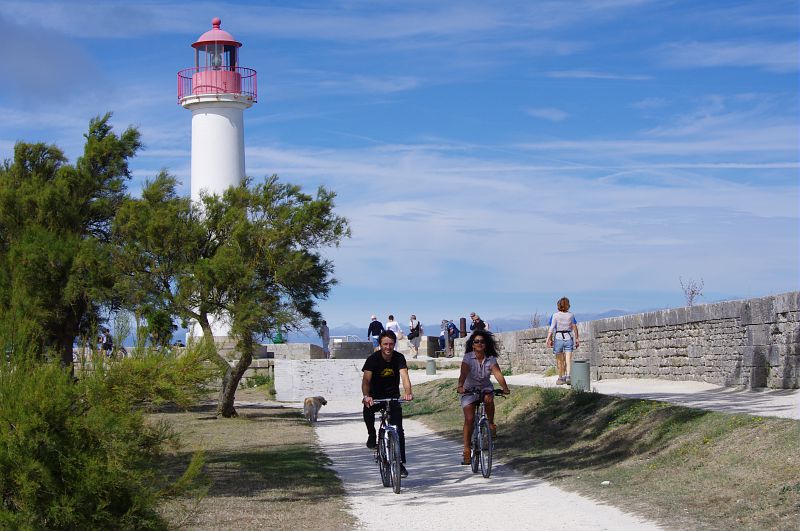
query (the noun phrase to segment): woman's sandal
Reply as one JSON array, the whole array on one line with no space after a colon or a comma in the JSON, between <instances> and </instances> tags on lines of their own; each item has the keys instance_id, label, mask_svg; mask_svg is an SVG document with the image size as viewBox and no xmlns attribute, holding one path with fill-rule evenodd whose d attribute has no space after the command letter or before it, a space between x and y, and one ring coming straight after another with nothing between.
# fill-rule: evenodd
<instances>
[{"instance_id":1,"label":"woman's sandal","mask_svg":"<svg viewBox=\"0 0 800 531\"><path fill-rule=\"evenodd\" d=\"M470 465L471 463L471 452L468 450L464 450L463 454L463 458L461 464L464 465Z\"/></svg>"}]
</instances>

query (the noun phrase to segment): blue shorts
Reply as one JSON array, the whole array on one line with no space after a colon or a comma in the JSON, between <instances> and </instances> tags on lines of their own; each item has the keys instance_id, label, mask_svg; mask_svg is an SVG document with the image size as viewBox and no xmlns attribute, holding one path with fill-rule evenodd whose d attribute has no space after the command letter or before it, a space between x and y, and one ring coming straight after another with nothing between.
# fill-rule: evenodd
<instances>
[{"instance_id":1,"label":"blue shorts","mask_svg":"<svg viewBox=\"0 0 800 531\"><path fill-rule=\"evenodd\" d=\"M558 354L563 352L567 352L571 353L574 348L574 340L570 334L564 339L555 338L553 349L554 354Z\"/></svg>"}]
</instances>

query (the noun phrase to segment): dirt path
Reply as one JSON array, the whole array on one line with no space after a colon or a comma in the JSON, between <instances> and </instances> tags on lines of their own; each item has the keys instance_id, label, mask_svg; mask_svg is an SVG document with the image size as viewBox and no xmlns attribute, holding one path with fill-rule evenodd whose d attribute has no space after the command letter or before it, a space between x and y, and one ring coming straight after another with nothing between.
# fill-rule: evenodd
<instances>
[{"instance_id":1,"label":"dirt path","mask_svg":"<svg viewBox=\"0 0 800 531\"><path fill-rule=\"evenodd\" d=\"M578 495L561 490L537 479L522 476L500 462L496 463L488 480L459 464L461 445L435 435L418 421L405 420L409 477L403 480L401 493L397 495L382 486L372 452L365 447L366 431L361 415L361 404L357 401L338 400L323 408L316 430L322 449L331 459L335 470L342 480L354 515L358 518L363 529L376 530L434 529L447 530L462 530L468 527L480 529L537 529L546 530L569 529L660 529L656 524Z\"/></svg>"}]
</instances>

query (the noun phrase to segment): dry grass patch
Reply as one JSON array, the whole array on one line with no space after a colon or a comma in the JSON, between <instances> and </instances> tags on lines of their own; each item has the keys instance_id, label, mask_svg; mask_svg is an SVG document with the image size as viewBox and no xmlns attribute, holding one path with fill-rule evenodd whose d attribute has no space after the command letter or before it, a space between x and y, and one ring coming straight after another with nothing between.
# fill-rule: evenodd
<instances>
[{"instance_id":1,"label":"dry grass patch","mask_svg":"<svg viewBox=\"0 0 800 531\"><path fill-rule=\"evenodd\" d=\"M522 471L547 479L557 485L651 518L670 528L717 529L796 529L800 518L800 421L718 413L644 400L625 399L592 393L578 393L560 388L515 388L508 400L499 399L496 419L499 429L498 454ZM415 401L406 408L406 415L418 415L433 429L458 439L463 419L453 391L455 380L441 380L415 386Z\"/></svg>"},{"instance_id":2,"label":"dry grass patch","mask_svg":"<svg viewBox=\"0 0 800 531\"><path fill-rule=\"evenodd\" d=\"M302 528L326 530L352 529L354 521L348 512L341 483L329 466L330 462L317 448L313 428L303 418L300 410L263 403L237 407L239 417L231 419L214 418L214 404L185 412L152 414L152 420L167 419L181 436L184 446L164 461L163 466L178 473L186 467L192 452L200 450L205 455L204 478L206 482L205 494L194 498L185 497L162 506L162 511L176 528L207 530L230 529L295 529ZM264 400L264 396L256 389L237 391L237 399L249 402Z\"/></svg>"}]
</instances>

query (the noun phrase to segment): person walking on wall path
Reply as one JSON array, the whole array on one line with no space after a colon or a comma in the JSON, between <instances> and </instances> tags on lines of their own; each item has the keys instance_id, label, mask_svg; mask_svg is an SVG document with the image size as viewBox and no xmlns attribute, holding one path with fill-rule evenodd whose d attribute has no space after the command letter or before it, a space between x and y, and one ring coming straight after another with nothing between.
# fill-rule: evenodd
<instances>
[{"instance_id":1,"label":"person walking on wall path","mask_svg":"<svg viewBox=\"0 0 800 531\"><path fill-rule=\"evenodd\" d=\"M322 341L322 345L323 349L326 359L330 358L330 349L329 345L330 341L330 333L329 328L325 320L323 320L320 327L319 331L319 335Z\"/></svg>"},{"instance_id":2,"label":"person walking on wall path","mask_svg":"<svg viewBox=\"0 0 800 531\"><path fill-rule=\"evenodd\" d=\"M571 384L571 363L573 350L579 346L579 338L576 320L573 313L569 312L570 305L569 298L563 297L557 301L558 312L554 313L551 317L546 343L548 347L553 347L559 376L556 385Z\"/></svg>"},{"instance_id":3,"label":"person walking on wall path","mask_svg":"<svg viewBox=\"0 0 800 531\"><path fill-rule=\"evenodd\" d=\"M373 345L373 349L377 349L379 344L378 337L379 339L380 334L384 332L384 327L382 323L378 321L376 315L372 315L370 324L369 324L367 336L369 341L371 341Z\"/></svg>"},{"instance_id":4,"label":"person walking on wall path","mask_svg":"<svg viewBox=\"0 0 800 531\"><path fill-rule=\"evenodd\" d=\"M417 319L416 315L412 314L410 317L409 326L409 332L407 337L410 343L410 347L412 352L412 357L417 358L419 353L419 349L421 338L423 332L421 324Z\"/></svg>"},{"instance_id":5,"label":"person walking on wall path","mask_svg":"<svg viewBox=\"0 0 800 531\"><path fill-rule=\"evenodd\" d=\"M403 338L403 331L399 323L395 320L393 315L390 315L389 314L385 329L391 331L395 334L395 336L398 340Z\"/></svg>"}]
</instances>

